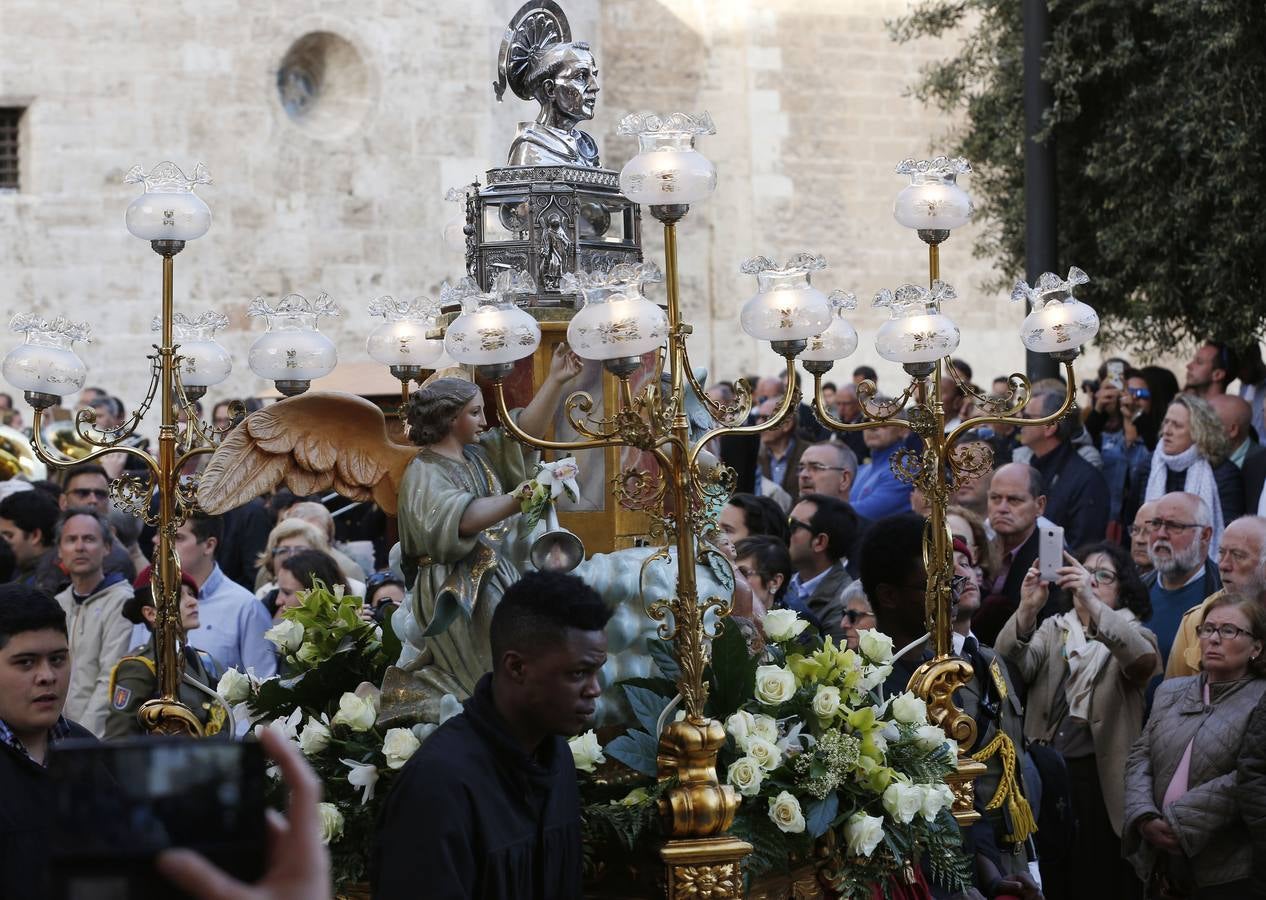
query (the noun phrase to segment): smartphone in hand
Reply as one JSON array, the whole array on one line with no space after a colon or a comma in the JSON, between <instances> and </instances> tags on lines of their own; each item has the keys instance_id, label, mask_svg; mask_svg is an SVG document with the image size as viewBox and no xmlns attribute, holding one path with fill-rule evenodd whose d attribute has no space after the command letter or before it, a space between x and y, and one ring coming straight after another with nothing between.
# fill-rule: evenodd
<instances>
[{"instance_id":1,"label":"smartphone in hand","mask_svg":"<svg viewBox=\"0 0 1266 900\"><path fill-rule=\"evenodd\" d=\"M57 745L49 755L48 775L54 787L50 848L52 881L48 897L69 900L105 900L109 898L174 898L186 896L158 874L153 862L158 852L175 847L193 848L236 877L249 882L258 879L265 869L267 845L264 796L267 779L262 749L258 743L169 737L141 737L105 743L72 740Z\"/></svg>"},{"instance_id":2,"label":"smartphone in hand","mask_svg":"<svg viewBox=\"0 0 1266 900\"><path fill-rule=\"evenodd\" d=\"M1058 579L1057 570L1064 565L1063 555L1064 549L1064 529L1060 526L1039 524L1039 568L1041 581L1054 582Z\"/></svg>"}]
</instances>

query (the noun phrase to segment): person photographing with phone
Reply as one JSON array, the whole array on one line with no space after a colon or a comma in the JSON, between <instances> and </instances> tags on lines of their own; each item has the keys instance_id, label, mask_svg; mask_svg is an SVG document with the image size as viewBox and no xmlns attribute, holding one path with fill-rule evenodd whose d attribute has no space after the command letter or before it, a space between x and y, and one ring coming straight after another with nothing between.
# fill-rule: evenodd
<instances>
[{"instance_id":1,"label":"person photographing with phone","mask_svg":"<svg viewBox=\"0 0 1266 900\"><path fill-rule=\"evenodd\" d=\"M1041 564L1029 567L1022 582L1020 605L999 634L995 649L1017 667L1028 688L1024 732L1027 739L1050 746L1062 756L1067 767L1078 826L1072 856L1082 871L1097 873L1090 883L1076 883L1078 896L1110 899L1139 897L1141 885L1121 855L1124 771L1131 746L1142 731L1147 683L1161 668L1156 636L1141 624L1151 616L1150 600L1127 552L1114 542L1104 542L1080 549L1076 554L1062 553L1062 564L1052 573L1053 581L1043 580ZM1039 612L1047 605L1052 583L1072 596L1072 609L1038 623ZM1043 870L1043 880L1052 896L1063 896L1069 872Z\"/></svg>"}]
</instances>

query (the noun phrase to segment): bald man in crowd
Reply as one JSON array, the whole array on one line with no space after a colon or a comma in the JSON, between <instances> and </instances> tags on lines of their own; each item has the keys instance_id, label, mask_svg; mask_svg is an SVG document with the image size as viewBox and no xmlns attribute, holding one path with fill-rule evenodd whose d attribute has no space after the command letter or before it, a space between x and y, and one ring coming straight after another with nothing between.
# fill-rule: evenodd
<instances>
[{"instance_id":1,"label":"bald man in crowd","mask_svg":"<svg viewBox=\"0 0 1266 900\"><path fill-rule=\"evenodd\" d=\"M1211 395L1208 400L1218 417L1228 438L1230 450L1228 457L1237 467L1243 470L1248 459L1266 453L1266 449L1257 441L1252 436L1252 408L1248 402L1237 396L1227 394Z\"/></svg>"}]
</instances>

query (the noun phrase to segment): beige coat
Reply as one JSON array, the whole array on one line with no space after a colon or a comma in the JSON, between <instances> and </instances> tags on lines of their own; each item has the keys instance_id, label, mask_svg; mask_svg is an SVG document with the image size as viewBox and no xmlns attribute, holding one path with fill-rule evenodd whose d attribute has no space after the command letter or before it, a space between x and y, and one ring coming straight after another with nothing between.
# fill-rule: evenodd
<instances>
[{"instance_id":1,"label":"beige coat","mask_svg":"<svg viewBox=\"0 0 1266 900\"><path fill-rule=\"evenodd\" d=\"M1116 832L1121 835L1123 820L1123 786L1125 766L1134 741L1142 731L1147 682L1160 671L1160 656L1154 634L1135 619L1116 610L1104 608L1097 629L1087 629L1086 637L1104 643L1112 655L1097 675L1091 697L1090 724L1098 773L1108 815ZM1029 740L1051 741L1059 723L1050 721L1048 716L1067 667L1061 644L1061 632L1055 618L1046 619L1028 641L1021 641L1017 634L1016 614L1011 616L997 638L995 649L1018 667L1029 688L1024 733ZM1148 667L1146 660L1150 653L1153 662Z\"/></svg>"},{"instance_id":2,"label":"beige coat","mask_svg":"<svg viewBox=\"0 0 1266 900\"><path fill-rule=\"evenodd\" d=\"M133 589L126 579L120 579L94 593L81 603L75 603L70 586L55 596L67 616L71 662L71 676L64 711L65 717L78 723L98 737L103 737L110 702L109 689L110 676L114 666L128 652L133 624L122 615L122 607L133 595Z\"/></svg>"},{"instance_id":3,"label":"beige coat","mask_svg":"<svg viewBox=\"0 0 1266 900\"><path fill-rule=\"evenodd\" d=\"M1248 722L1266 690L1266 679L1248 678L1235 682L1211 685L1211 705L1203 703L1204 675L1166 680L1157 690L1149 723L1129 758L1125 779L1125 828L1121 849L1132 861L1140 877L1146 878L1155 862L1156 850L1141 837L1137 827L1148 816L1162 816L1176 835L1197 886L1223 884L1251 877L1252 853L1248 828L1244 822L1237 768ZM1161 809L1164 796L1189 743L1192 747L1187 790L1179 799Z\"/></svg>"}]
</instances>

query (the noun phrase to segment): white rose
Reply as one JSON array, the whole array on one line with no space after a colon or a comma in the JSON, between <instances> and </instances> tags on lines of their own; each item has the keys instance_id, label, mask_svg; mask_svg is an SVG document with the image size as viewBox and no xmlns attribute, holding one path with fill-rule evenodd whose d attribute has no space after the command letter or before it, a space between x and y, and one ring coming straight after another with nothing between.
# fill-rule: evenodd
<instances>
[{"instance_id":1,"label":"white rose","mask_svg":"<svg viewBox=\"0 0 1266 900\"><path fill-rule=\"evenodd\" d=\"M342 836L344 825L344 817L334 803L323 802L318 805L321 827L321 842L326 845Z\"/></svg>"},{"instance_id":2,"label":"white rose","mask_svg":"<svg viewBox=\"0 0 1266 900\"><path fill-rule=\"evenodd\" d=\"M753 717L753 723L751 731L752 735L763 739L772 743L777 743L779 739L779 729L777 721L773 717L763 714L758 714Z\"/></svg>"},{"instance_id":3,"label":"white rose","mask_svg":"<svg viewBox=\"0 0 1266 900\"><path fill-rule=\"evenodd\" d=\"M755 758L748 756L743 756L731 763L727 773L727 782L735 787L743 796L754 796L758 793L765 775L764 770Z\"/></svg>"},{"instance_id":4,"label":"white rose","mask_svg":"<svg viewBox=\"0 0 1266 900\"><path fill-rule=\"evenodd\" d=\"M777 666L766 665L757 667L755 685L755 696L758 701L767 706L777 706L791 699L795 693L796 687L794 674L790 670Z\"/></svg>"},{"instance_id":5,"label":"white rose","mask_svg":"<svg viewBox=\"0 0 1266 900\"><path fill-rule=\"evenodd\" d=\"M931 752L947 742L946 733L937 725L922 725L915 729L914 735L916 743L921 749Z\"/></svg>"},{"instance_id":6,"label":"white rose","mask_svg":"<svg viewBox=\"0 0 1266 900\"><path fill-rule=\"evenodd\" d=\"M769 640L776 642L783 642L792 640L803 632L809 623L799 617L794 610L786 609L775 609L767 612L764 617L762 625L766 636Z\"/></svg>"},{"instance_id":7,"label":"white rose","mask_svg":"<svg viewBox=\"0 0 1266 900\"><path fill-rule=\"evenodd\" d=\"M408 728L397 727L389 729L385 734L382 751L389 768L395 770L400 769L416 751L420 746L420 741Z\"/></svg>"},{"instance_id":8,"label":"white rose","mask_svg":"<svg viewBox=\"0 0 1266 900\"><path fill-rule=\"evenodd\" d=\"M805 830L805 822L799 802L794 795L784 790L776 797L769 799L769 817L779 829L785 833L799 834Z\"/></svg>"},{"instance_id":9,"label":"white rose","mask_svg":"<svg viewBox=\"0 0 1266 900\"><path fill-rule=\"evenodd\" d=\"M882 796L882 803L891 818L900 824L907 824L921 811L924 799L923 792L921 786L895 781L887 787Z\"/></svg>"},{"instance_id":10,"label":"white rose","mask_svg":"<svg viewBox=\"0 0 1266 900\"><path fill-rule=\"evenodd\" d=\"M230 704L236 704L245 701L250 695L252 683L249 677L235 668L228 668L219 681L216 689L217 693Z\"/></svg>"},{"instance_id":11,"label":"white rose","mask_svg":"<svg viewBox=\"0 0 1266 900\"><path fill-rule=\"evenodd\" d=\"M878 845L882 842L884 834L882 826L883 821L882 817L874 817L868 816L863 813L858 813L851 817L845 826L845 837L849 853L855 856L869 857Z\"/></svg>"},{"instance_id":12,"label":"white rose","mask_svg":"<svg viewBox=\"0 0 1266 900\"><path fill-rule=\"evenodd\" d=\"M310 716L298 739L300 748L305 755L310 756L320 753L327 747L331 738L331 734L326 724L314 717Z\"/></svg>"},{"instance_id":13,"label":"white rose","mask_svg":"<svg viewBox=\"0 0 1266 900\"><path fill-rule=\"evenodd\" d=\"M752 714L745 710L740 710L728 717L725 723L725 730L734 738L735 744L745 752L748 740L755 728L755 720Z\"/></svg>"},{"instance_id":14,"label":"white rose","mask_svg":"<svg viewBox=\"0 0 1266 900\"><path fill-rule=\"evenodd\" d=\"M825 685L819 686L812 701L813 712L822 720L830 720L838 713L841 705L840 688Z\"/></svg>"},{"instance_id":15,"label":"white rose","mask_svg":"<svg viewBox=\"0 0 1266 900\"><path fill-rule=\"evenodd\" d=\"M353 693L345 692L340 698L338 711L331 722L336 725L346 725L354 731L362 732L367 731L374 726L377 716L377 712L372 700L360 697Z\"/></svg>"},{"instance_id":16,"label":"white rose","mask_svg":"<svg viewBox=\"0 0 1266 900\"><path fill-rule=\"evenodd\" d=\"M319 649L315 643L306 640L299 648L296 654L296 658L300 661L309 665L313 665L321 660L321 654Z\"/></svg>"},{"instance_id":17,"label":"white rose","mask_svg":"<svg viewBox=\"0 0 1266 900\"><path fill-rule=\"evenodd\" d=\"M775 744L762 738L753 736L749 739L746 751L747 756L757 761L760 766L767 771L777 768L781 760L781 752Z\"/></svg>"},{"instance_id":18,"label":"white rose","mask_svg":"<svg viewBox=\"0 0 1266 900\"><path fill-rule=\"evenodd\" d=\"M864 656L873 663L885 664L890 662L894 652L892 638L874 629L859 630L859 648Z\"/></svg>"},{"instance_id":19,"label":"white rose","mask_svg":"<svg viewBox=\"0 0 1266 900\"><path fill-rule=\"evenodd\" d=\"M922 793L921 813L927 822L935 819L941 809L952 807L954 800L954 795L951 789L944 782L931 785L920 785Z\"/></svg>"},{"instance_id":20,"label":"white rose","mask_svg":"<svg viewBox=\"0 0 1266 900\"><path fill-rule=\"evenodd\" d=\"M607 761L594 731L590 730L581 735L571 738L568 743L573 756L575 768L579 771L590 773L594 772L597 765Z\"/></svg>"},{"instance_id":21,"label":"white rose","mask_svg":"<svg viewBox=\"0 0 1266 900\"><path fill-rule=\"evenodd\" d=\"M293 652L299 649L303 642L304 628L299 622L288 619L284 619L265 632L264 637L278 648L281 652Z\"/></svg>"},{"instance_id":22,"label":"white rose","mask_svg":"<svg viewBox=\"0 0 1266 900\"><path fill-rule=\"evenodd\" d=\"M912 693L907 691L893 698L891 706L892 714L897 721L906 724L927 724L927 712L925 702Z\"/></svg>"}]
</instances>

